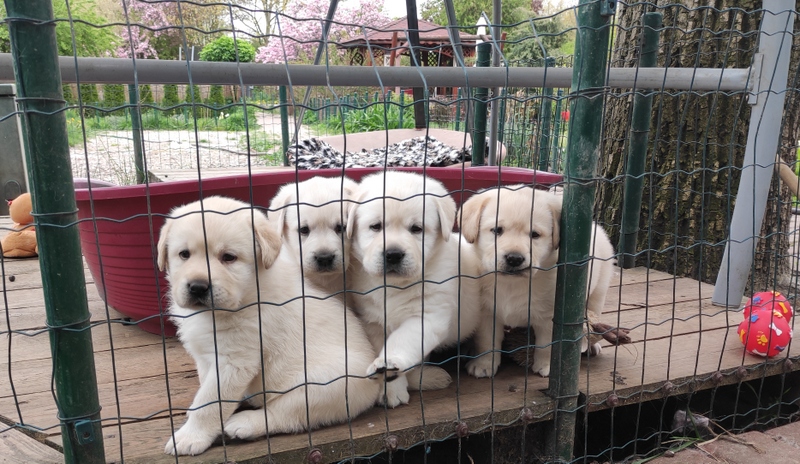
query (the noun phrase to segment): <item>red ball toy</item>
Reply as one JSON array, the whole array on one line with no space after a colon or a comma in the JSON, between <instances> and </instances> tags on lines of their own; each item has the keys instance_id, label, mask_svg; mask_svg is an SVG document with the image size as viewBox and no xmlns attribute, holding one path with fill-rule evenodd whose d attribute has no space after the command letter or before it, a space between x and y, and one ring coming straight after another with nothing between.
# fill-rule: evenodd
<instances>
[{"instance_id":1,"label":"red ball toy","mask_svg":"<svg viewBox=\"0 0 800 464\"><path fill-rule=\"evenodd\" d=\"M780 292L772 291L756 292L745 306L743 310L746 319L751 313L766 309L771 309L779 312L787 321L791 320L793 313L792 307L788 301Z\"/></svg>"},{"instance_id":2,"label":"red ball toy","mask_svg":"<svg viewBox=\"0 0 800 464\"><path fill-rule=\"evenodd\" d=\"M748 353L764 357L772 357L778 355L787 347L793 336L792 330L788 320L777 310L771 310L766 308L759 311L752 312L739 324L738 331L739 337Z\"/></svg>"}]
</instances>

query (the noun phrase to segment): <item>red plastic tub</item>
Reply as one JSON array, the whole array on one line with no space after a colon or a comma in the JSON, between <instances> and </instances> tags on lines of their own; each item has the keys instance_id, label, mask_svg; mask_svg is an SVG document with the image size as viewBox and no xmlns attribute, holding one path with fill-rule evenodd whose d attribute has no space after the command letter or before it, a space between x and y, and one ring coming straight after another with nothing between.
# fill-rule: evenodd
<instances>
[{"instance_id":1,"label":"red plastic tub","mask_svg":"<svg viewBox=\"0 0 800 464\"><path fill-rule=\"evenodd\" d=\"M202 196L225 195L249 202L251 188L254 205L266 208L279 187L284 184L317 176L333 177L341 175L341 169L308 171L280 171L206 179L199 183L193 180L156 183L146 186L106 187L93 189L90 196L89 189L76 189L81 243L83 253L100 294L110 306L138 323L139 327L149 332L160 334L162 317L167 337L174 335L175 329L164 316L167 309L167 282L163 273L156 271L156 245L164 217L173 207L198 200ZM459 204L477 190L502 184L534 184L545 187L561 181L561 175L520 168L503 168L500 176L496 167L471 167L464 170L453 168L427 168L427 174L443 182ZM346 171L347 176L357 181L367 174L382 171L382 168L353 168ZM407 171L422 172L422 168L399 168Z\"/></svg>"}]
</instances>

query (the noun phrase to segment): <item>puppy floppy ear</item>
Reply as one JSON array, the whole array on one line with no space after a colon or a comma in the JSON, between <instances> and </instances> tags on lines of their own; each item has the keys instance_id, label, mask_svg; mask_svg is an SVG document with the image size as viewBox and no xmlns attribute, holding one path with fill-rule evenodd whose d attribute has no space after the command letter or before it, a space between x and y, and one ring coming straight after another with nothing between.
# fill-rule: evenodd
<instances>
[{"instance_id":1,"label":"puppy floppy ear","mask_svg":"<svg viewBox=\"0 0 800 464\"><path fill-rule=\"evenodd\" d=\"M345 203L350 206L345 208L348 214L346 228L346 237L351 240L355 227L355 223L356 211L366 196L365 192L359 190L357 185L350 197L350 201L345 200Z\"/></svg>"},{"instance_id":2,"label":"puppy floppy ear","mask_svg":"<svg viewBox=\"0 0 800 464\"><path fill-rule=\"evenodd\" d=\"M253 211L253 228L256 240L259 246L261 255L261 261L265 268L269 268L278 256L280 252L282 244L281 235L260 211Z\"/></svg>"},{"instance_id":3,"label":"puppy floppy ear","mask_svg":"<svg viewBox=\"0 0 800 464\"><path fill-rule=\"evenodd\" d=\"M172 220L166 219L160 231L159 239L157 245L157 265L159 271L166 271L168 262L167 238L172 224Z\"/></svg>"},{"instance_id":4,"label":"puppy floppy ear","mask_svg":"<svg viewBox=\"0 0 800 464\"><path fill-rule=\"evenodd\" d=\"M560 247L560 224L563 206L563 195L552 195L549 201L549 206L551 211L553 224L552 235L552 241L553 249L556 250ZM541 194L549 195L551 194L542 192Z\"/></svg>"},{"instance_id":5,"label":"puppy floppy ear","mask_svg":"<svg viewBox=\"0 0 800 464\"><path fill-rule=\"evenodd\" d=\"M464 203L458 215L459 223L459 228L462 236L470 243L474 243L478 239L480 228L480 222L483 210L493 196L486 192L475 194Z\"/></svg>"},{"instance_id":6,"label":"puppy floppy ear","mask_svg":"<svg viewBox=\"0 0 800 464\"><path fill-rule=\"evenodd\" d=\"M279 237L282 236L285 230L285 218L287 209L295 197L296 189L296 184L287 184L281 187L271 201L269 207L269 211L268 224Z\"/></svg>"},{"instance_id":7,"label":"puppy floppy ear","mask_svg":"<svg viewBox=\"0 0 800 464\"><path fill-rule=\"evenodd\" d=\"M440 222L441 233L442 237L445 241L449 240L453 230L457 208L455 202L449 193L445 193L445 195L441 197L435 197L435 202Z\"/></svg>"},{"instance_id":8,"label":"puppy floppy ear","mask_svg":"<svg viewBox=\"0 0 800 464\"><path fill-rule=\"evenodd\" d=\"M356 196L358 188L358 184L353 180L346 177L342 177L342 201L345 227L346 231L346 235L349 239L352 233L348 232L350 228L350 218L356 204L351 201Z\"/></svg>"}]
</instances>

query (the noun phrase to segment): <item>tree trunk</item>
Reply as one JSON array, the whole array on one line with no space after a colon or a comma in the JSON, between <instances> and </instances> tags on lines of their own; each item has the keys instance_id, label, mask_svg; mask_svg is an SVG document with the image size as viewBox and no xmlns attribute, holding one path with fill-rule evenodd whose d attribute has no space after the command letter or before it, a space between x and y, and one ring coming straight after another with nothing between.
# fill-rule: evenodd
<instances>
[{"instance_id":1,"label":"tree trunk","mask_svg":"<svg viewBox=\"0 0 800 464\"><path fill-rule=\"evenodd\" d=\"M735 93L665 90L654 97L638 238L638 264L713 284L721 262L737 191L749 124L750 110L745 93ZM635 67L643 12L658 11L664 14L657 66L689 68L748 68L756 49L761 16L761 0L716 0L711 7L698 0L669 1L659 0L657 9L652 4L620 5L611 65L617 67ZM604 159L600 163L602 175L608 180L598 190L597 207L614 243L618 243L622 211L622 198L632 105L631 89L620 89L608 99L605 117ZM786 251L788 247L786 233L790 211L787 207L788 192L780 187L776 177L771 187L761 240L758 245L751 282L752 290L774 288L776 277L787 272ZM781 156L795 165L794 147L800 133L798 119L800 108L796 94L798 84L795 76L790 76L790 88L782 130ZM791 70L798 70L800 37L795 35Z\"/></svg>"}]
</instances>

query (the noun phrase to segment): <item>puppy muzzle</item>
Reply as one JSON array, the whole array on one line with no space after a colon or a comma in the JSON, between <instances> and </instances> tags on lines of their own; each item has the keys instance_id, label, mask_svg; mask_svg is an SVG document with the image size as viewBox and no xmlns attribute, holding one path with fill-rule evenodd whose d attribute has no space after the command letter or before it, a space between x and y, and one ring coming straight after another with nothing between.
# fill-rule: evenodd
<instances>
[{"instance_id":1,"label":"puppy muzzle","mask_svg":"<svg viewBox=\"0 0 800 464\"><path fill-rule=\"evenodd\" d=\"M187 282L184 292L184 306L197 306L208 307L210 306L212 291L211 284L206 280L197 279Z\"/></svg>"},{"instance_id":2,"label":"puppy muzzle","mask_svg":"<svg viewBox=\"0 0 800 464\"><path fill-rule=\"evenodd\" d=\"M405 260L406 254L403 250L395 248L390 248L385 251L384 256L384 269L387 274L389 273L404 274L405 272Z\"/></svg>"},{"instance_id":3,"label":"puppy muzzle","mask_svg":"<svg viewBox=\"0 0 800 464\"><path fill-rule=\"evenodd\" d=\"M498 260L498 271L499 271L505 274L514 275L521 275L530 270L529 262L523 254L516 252L509 252L502 256L502 258Z\"/></svg>"},{"instance_id":4,"label":"puppy muzzle","mask_svg":"<svg viewBox=\"0 0 800 464\"><path fill-rule=\"evenodd\" d=\"M338 269L337 262L337 257L336 253L328 251L322 251L317 253L313 255L315 271L320 272L332 272Z\"/></svg>"}]
</instances>

